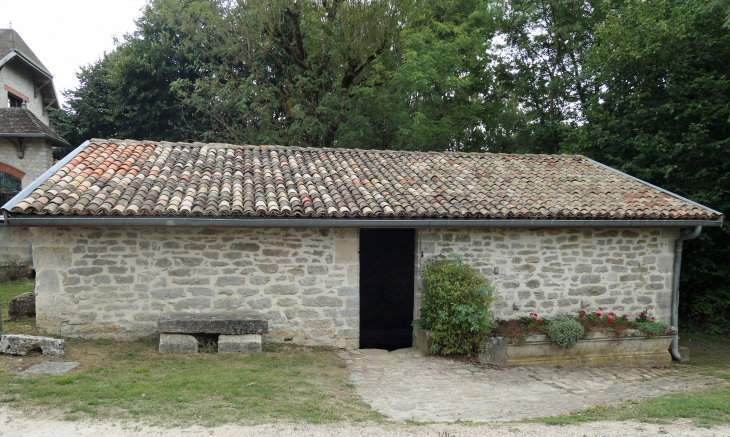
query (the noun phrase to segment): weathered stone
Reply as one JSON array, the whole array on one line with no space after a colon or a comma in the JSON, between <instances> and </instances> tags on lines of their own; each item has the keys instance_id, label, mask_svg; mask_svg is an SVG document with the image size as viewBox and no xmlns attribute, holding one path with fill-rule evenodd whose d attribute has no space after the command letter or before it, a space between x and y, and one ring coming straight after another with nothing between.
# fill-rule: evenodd
<instances>
[{"instance_id":1,"label":"weathered stone","mask_svg":"<svg viewBox=\"0 0 730 437\"><path fill-rule=\"evenodd\" d=\"M315 297L307 297L303 299L303 306L326 307L342 307L343 303L342 299L336 297L324 296L319 296Z\"/></svg>"},{"instance_id":2,"label":"weathered stone","mask_svg":"<svg viewBox=\"0 0 730 437\"><path fill-rule=\"evenodd\" d=\"M158 331L162 333L195 333L218 334L234 335L249 334L263 334L268 332L268 323L266 320L252 316L244 316L232 314L173 314L160 317L158 324Z\"/></svg>"},{"instance_id":3,"label":"weathered stone","mask_svg":"<svg viewBox=\"0 0 730 437\"><path fill-rule=\"evenodd\" d=\"M12 321L21 320L29 318L35 318L36 314L35 300L36 294L32 292L29 292L18 295L11 300L8 305L8 310L9 320Z\"/></svg>"},{"instance_id":4,"label":"weathered stone","mask_svg":"<svg viewBox=\"0 0 730 437\"><path fill-rule=\"evenodd\" d=\"M216 281L216 286L220 287L231 286L237 286L244 285L244 281L243 278L229 276L227 277L219 277Z\"/></svg>"},{"instance_id":5,"label":"weathered stone","mask_svg":"<svg viewBox=\"0 0 730 437\"><path fill-rule=\"evenodd\" d=\"M298 290L297 286L293 284L286 285L280 284L269 286L264 289L264 294L288 295L292 295L297 294Z\"/></svg>"},{"instance_id":6,"label":"weathered stone","mask_svg":"<svg viewBox=\"0 0 730 437\"><path fill-rule=\"evenodd\" d=\"M258 244L252 243L236 243L231 246L231 250L237 251L252 252L257 252L260 250L260 246Z\"/></svg>"},{"instance_id":7,"label":"weathered stone","mask_svg":"<svg viewBox=\"0 0 730 437\"><path fill-rule=\"evenodd\" d=\"M158 299L170 299L184 297L185 293L183 289L179 288L169 289L154 290L150 292L151 296Z\"/></svg>"},{"instance_id":8,"label":"weathered stone","mask_svg":"<svg viewBox=\"0 0 730 437\"><path fill-rule=\"evenodd\" d=\"M33 350L40 350L43 355L57 356L61 356L65 355L65 341L62 339L57 339L48 337L34 336L19 334L9 334L0 336L0 353L23 356Z\"/></svg>"},{"instance_id":9,"label":"weathered stone","mask_svg":"<svg viewBox=\"0 0 730 437\"><path fill-rule=\"evenodd\" d=\"M250 334L246 335L220 335L218 339L218 353L235 353L239 352L246 353L252 353L261 352L262 348L262 339L260 334Z\"/></svg>"},{"instance_id":10,"label":"weathered stone","mask_svg":"<svg viewBox=\"0 0 730 437\"><path fill-rule=\"evenodd\" d=\"M48 361L50 362L45 362L34 365L20 373L23 374L62 374L67 372L79 366L81 364L78 362L58 362Z\"/></svg>"},{"instance_id":11,"label":"weathered stone","mask_svg":"<svg viewBox=\"0 0 730 437\"><path fill-rule=\"evenodd\" d=\"M198 354L198 341L193 335L177 334L161 333L160 335L159 352L163 354Z\"/></svg>"}]
</instances>

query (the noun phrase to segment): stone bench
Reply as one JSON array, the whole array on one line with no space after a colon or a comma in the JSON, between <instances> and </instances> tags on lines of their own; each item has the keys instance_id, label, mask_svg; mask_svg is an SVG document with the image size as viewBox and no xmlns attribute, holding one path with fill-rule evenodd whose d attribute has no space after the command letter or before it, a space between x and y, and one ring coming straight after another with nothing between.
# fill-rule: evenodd
<instances>
[{"instance_id":1,"label":"stone bench","mask_svg":"<svg viewBox=\"0 0 730 437\"><path fill-rule=\"evenodd\" d=\"M161 353L198 353L198 341L194 334L218 335L218 353L245 352L249 353L260 352L262 348L261 335L268 332L268 321L254 316L248 316L225 314L186 314L163 315L158 321L158 329L160 333L160 344L159 349Z\"/></svg>"}]
</instances>

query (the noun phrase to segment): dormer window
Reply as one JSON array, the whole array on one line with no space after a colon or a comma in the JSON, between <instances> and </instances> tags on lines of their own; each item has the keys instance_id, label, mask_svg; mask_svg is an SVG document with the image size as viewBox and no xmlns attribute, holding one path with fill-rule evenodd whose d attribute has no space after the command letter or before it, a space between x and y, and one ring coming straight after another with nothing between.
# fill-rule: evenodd
<instances>
[{"instance_id":1,"label":"dormer window","mask_svg":"<svg viewBox=\"0 0 730 437\"><path fill-rule=\"evenodd\" d=\"M25 103L22 99L18 98L12 94L8 92L8 107L25 107L24 103Z\"/></svg>"}]
</instances>

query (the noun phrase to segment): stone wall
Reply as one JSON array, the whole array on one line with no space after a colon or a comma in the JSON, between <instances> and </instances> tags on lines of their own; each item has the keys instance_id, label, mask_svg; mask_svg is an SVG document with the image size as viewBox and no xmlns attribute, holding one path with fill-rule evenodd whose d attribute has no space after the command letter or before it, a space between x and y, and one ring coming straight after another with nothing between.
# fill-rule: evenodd
<instances>
[{"instance_id":1,"label":"stone wall","mask_svg":"<svg viewBox=\"0 0 730 437\"><path fill-rule=\"evenodd\" d=\"M211 313L228 312L263 315L269 322L268 341L357 348L359 333L359 296L358 229L195 228L155 227L57 228L34 228L34 261L36 269L37 325L47 332L59 335L98 338L130 339L156 334L159 315L181 312Z\"/></svg>"},{"instance_id":2,"label":"stone wall","mask_svg":"<svg viewBox=\"0 0 730 437\"><path fill-rule=\"evenodd\" d=\"M34 95L34 85L32 77L33 71L21 61L13 60L3 66L0 70L0 107L8 108L8 94L3 85L6 85L22 93L31 99L27 103L27 108L37 116L41 121L47 125L50 123L49 111L44 110L41 93Z\"/></svg>"},{"instance_id":3,"label":"stone wall","mask_svg":"<svg viewBox=\"0 0 730 437\"><path fill-rule=\"evenodd\" d=\"M22 262L26 263L30 262L30 255L31 251L29 245L31 238L31 233L28 228L0 227L0 265L13 262Z\"/></svg>"},{"instance_id":4,"label":"stone wall","mask_svg":"<svg viewBox=\"0 0 730 437\"><path fill-rule=\"evenodd\" d=\"M10 165L24 172L25 176L21 180L22 188L25 188L53 165L52 146L48 141L42 138L24 138L24 156L22 159L18 158L16 150L12 143L6 138L0 138L0 162Z\"/></svg>"},{"instance_id":5,"label":"stone wall","mask_svg":"<svg viewBox=\"0 0 730 437\"><path fill-rule=\"evenodd\" d=\"M502 229L494 228L472 229L419 229L417 236L417 253L422 255L420 264L441 254L455 253L463 255L465 261L477 267L497 288L498 298L493 307L496 318L511 319L529 315L531 311L543 315L574 313L581 309L596 310L600 307L621 314L628 312L635 316L645 307L662 322L668 323L671 315L671 295L674 243L680 234L677 228L594 228ZM419 282L415 298L417 317L420 304L420 286ZM420 279L420 269L416 274Z\"/></svg>"}]
</instances>

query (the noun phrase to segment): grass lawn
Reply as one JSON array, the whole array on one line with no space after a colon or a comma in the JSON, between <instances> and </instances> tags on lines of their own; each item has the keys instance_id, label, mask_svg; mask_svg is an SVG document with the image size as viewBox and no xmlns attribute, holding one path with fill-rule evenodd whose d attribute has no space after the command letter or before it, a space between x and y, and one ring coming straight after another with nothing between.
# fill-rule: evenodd
<instances>
[{"instance_id":1,"label":"grass lawn","mask_svg":"<svg viewBox=\"0 0 730 437\"><path fill-rule=\"evenodd\" d=\"M34 289L34 280L30 279L20 279L22 280L0 283L0 306L2 310L0 314L2 318L4 329L8 329L8 325L11 326L15 324L7 322L8 316L8 303L16 296L28 292L32 292Z\"/></svg>"},{"instance_id":2,"label":"grass lawn","mask_svg":"<svg viewBox=\"0 0 730 437\"><path fill-rule=\"evenodd\" d=\"M614 407L597 407L563 416L541 418L527 421L559 425L606 420L627 420L632 419L641 421L656 422L668 421L680 418L690 418L698 426L706 426L730 423L730 386L726 385L695 392L669 395L637 402L628 402ZM673 364L684 371L693 372L730 380L730 339L696 334L682 333L680 340L680 346L690 347L690 362L686 364Z\"/></svg>"},{"instance_id":3,"label":"grass lawn","mask_svg":"<svg viewBox=\"0 0 730 437\"><path fill-rule=\"evenodd\" d=\"M313 423L340 421L379 420L379 416L355 396L344 364L331 349L265 344L263 353L246 355L201 353L196 356L174 355L159 355L156 341L117 342L113 341L66 339L66 356L58 361L79 361L81 366L64 375L21 375L19 371L49 358L40 356L17 357L0 355L0 402L21 408L52 407L51 413L67 419L96 418L133 418L164 425L217 425L230 422L250 424L283 421L305 421ZM14 295L33 290L32 282L0 285L0 294L3 300L3 315L6 320L6 302ZM5 323L5 333L41 334L32 323Z\"/></svg>"}]
</instances>

